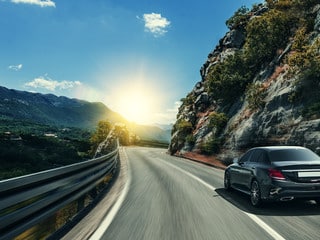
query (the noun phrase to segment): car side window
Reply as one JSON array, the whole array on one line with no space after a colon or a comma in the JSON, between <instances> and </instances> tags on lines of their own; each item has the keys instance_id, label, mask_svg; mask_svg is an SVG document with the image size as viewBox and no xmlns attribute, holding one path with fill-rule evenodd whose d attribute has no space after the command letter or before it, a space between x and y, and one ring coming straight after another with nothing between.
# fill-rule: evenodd
<instances>
[{"instance_id":1,"label":"car side window","mask_svg":"<svg viewBox=\"0 0 320 240\"><path fill-rule=\"evenodd\" d=\"M249 161L253 151L249 151L246 153L240 158L239 163L244 163Z\"/></svg>"},{"instance_id":2,"label":"car side window","mask_svg":"<svg viewBox=\"0 0 320 240\"><path fill-rule=\"evenodd\" d=\"M268 154L264 151L263 150L260 158L260 162L263 163L267 163L265 164L269 163L269 161Z\"/></svg>"},{"instance_id":3,"label":"car side window","mask_svg":"<svg viewBox=\"0 0 320 240\"><path fill-rule=\"evenodd\" d=\"M254 150L250 159L250 162L258 162L258 159L260 152L259 150Z\"/></svg>"},{"instance_id":4,"label":"car side window","mask_svg":"<svg viewBox=\"0 0 320 240\"><path fill-rule=\"evenodd\" d=\"M261 163L268 163L268 157L265 151L264 151L260 149L256 149L258 150L254 150L254 152L251 157L250 160L250 162Z\"/></svg>"},{"instance_id":5,"label":"car side window","mask_svg":"<svg viewBox=\"0 0 320 240\"><path fill-rule=\"evenodd\" d=\"M259 159L261 155L261 151L259 150L254 150L250 159L250 162L259 162Z\"/></svg>"}]
</instances>

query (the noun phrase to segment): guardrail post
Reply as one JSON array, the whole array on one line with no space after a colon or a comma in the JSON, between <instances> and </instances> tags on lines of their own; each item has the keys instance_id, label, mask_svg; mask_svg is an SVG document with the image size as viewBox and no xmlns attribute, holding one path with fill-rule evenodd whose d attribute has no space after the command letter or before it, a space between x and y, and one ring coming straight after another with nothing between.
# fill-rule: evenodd
<instances>
[{"instance_id":1,"label":"guardrail post","mask_svg":"<svg viewBox=\"0 0 320 240\"><path fill-rule=\"evenodd\" d=\"M94 187L90 192L89 194L92 199L95 199L96 198L98 194L97 191L97 187Z\"/></svg>"},{"instance_id":2,"label":"guardrail post","mask_svg":"<svg viewBox=\"0 0 320 240\"><path fill-rule=\"evenodd\" d=\"M85 194L84 196L80 197L77 202L77 212L79 212L84 208L85 202Z\"/></svg>"}]
</instances>

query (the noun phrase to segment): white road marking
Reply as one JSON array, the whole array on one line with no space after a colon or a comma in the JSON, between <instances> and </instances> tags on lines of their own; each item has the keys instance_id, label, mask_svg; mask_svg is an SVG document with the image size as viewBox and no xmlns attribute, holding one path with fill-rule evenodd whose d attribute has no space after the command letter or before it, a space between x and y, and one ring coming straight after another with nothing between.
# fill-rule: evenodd
<instances>
[{"instance_id":1,"label":"white road marking","mask_svg":"<svg viewBox=\"0 0 320 240\"><path fill-rule=\"evenodd\" d=\"M240 210L242 212L248 216L250 218L266 232L274 239L277 240L285 240L285 238L283 237L273 229L266 223L257 216L253 214ZM206 182L194 175L176 166L161 159L158 160L160 160L164 163L177 170L178 170L183 173L199 182L204 185L211 190L215 192L216 188Z\"/></svg>"},{"instance_id":2,"label":"white road marking","mask_svg":"<svg viewBox=\"0 0 320 240\"><path fill-rule=\"evenodd\" d=\"M128 173L127 171L128 179L125 184L124 188L119 198L114 205L108 214L94 233L90 238L90 240L94 240L101 239L103 235L107 230L110 225L114 219L119 210L123 203L128 193L130 184L131 182L131 177L129 169L128 157L126 153L122 147L122 151L123 155L120 157L124 159L128 167Z\"/></svg>"},{"instance_id":3,"label":"white road marking","mask_svg":"<svg viewBox=\"0 0 320 240\"><path fill-rule=\"evenodd\" d=\"M242 211L255 222L264 230L272 237L276 240L285 240L285 238L283 237L278 233L262 220L257 216L253 214L249 213Z\"/></svg>"}]
</instances>

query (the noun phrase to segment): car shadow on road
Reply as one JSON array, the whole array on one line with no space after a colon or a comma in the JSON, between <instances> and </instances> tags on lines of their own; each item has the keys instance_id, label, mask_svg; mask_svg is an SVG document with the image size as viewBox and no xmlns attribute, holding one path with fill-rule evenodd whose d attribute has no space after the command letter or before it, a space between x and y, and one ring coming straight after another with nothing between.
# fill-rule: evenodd
<instances>
[{"instance_id":1,"label":"car shadow on road","mask_svg":"<svg viewBox=\"0 0 320 240\"><path fill-rule=\"evenodd\" d=\"M233 190L227 192L224 188L220 188L215 190L217 194L232 204L243 211L257 215L283 216L301 216L320 215L320 206L313 201L312 200L308 201L304 200L296 200L284 202L264 202L261 207L253 207L250 203L249 196L243 193Z\"/></svg>"}]
</instances>

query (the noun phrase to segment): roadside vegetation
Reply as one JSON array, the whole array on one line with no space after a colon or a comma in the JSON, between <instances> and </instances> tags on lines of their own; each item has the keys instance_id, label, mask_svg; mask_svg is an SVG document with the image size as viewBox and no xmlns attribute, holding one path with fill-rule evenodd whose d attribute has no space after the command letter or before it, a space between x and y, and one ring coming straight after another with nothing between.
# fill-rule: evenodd
<instances>
[{"instance_id":1,"label":"roadside vegetation","mask_svg":"<svg viewBox=\"0 0 320 240\"><path fill-rule=\"evenodd\" d=\"M0 180L32 173L71 164L85 160L90 158L89 150L90 146L89 138L91 133L85 130L76 128L60 128L52 126L31 123L29 122L2 120L0 126Z\"/></svg>"}]
</instances>

